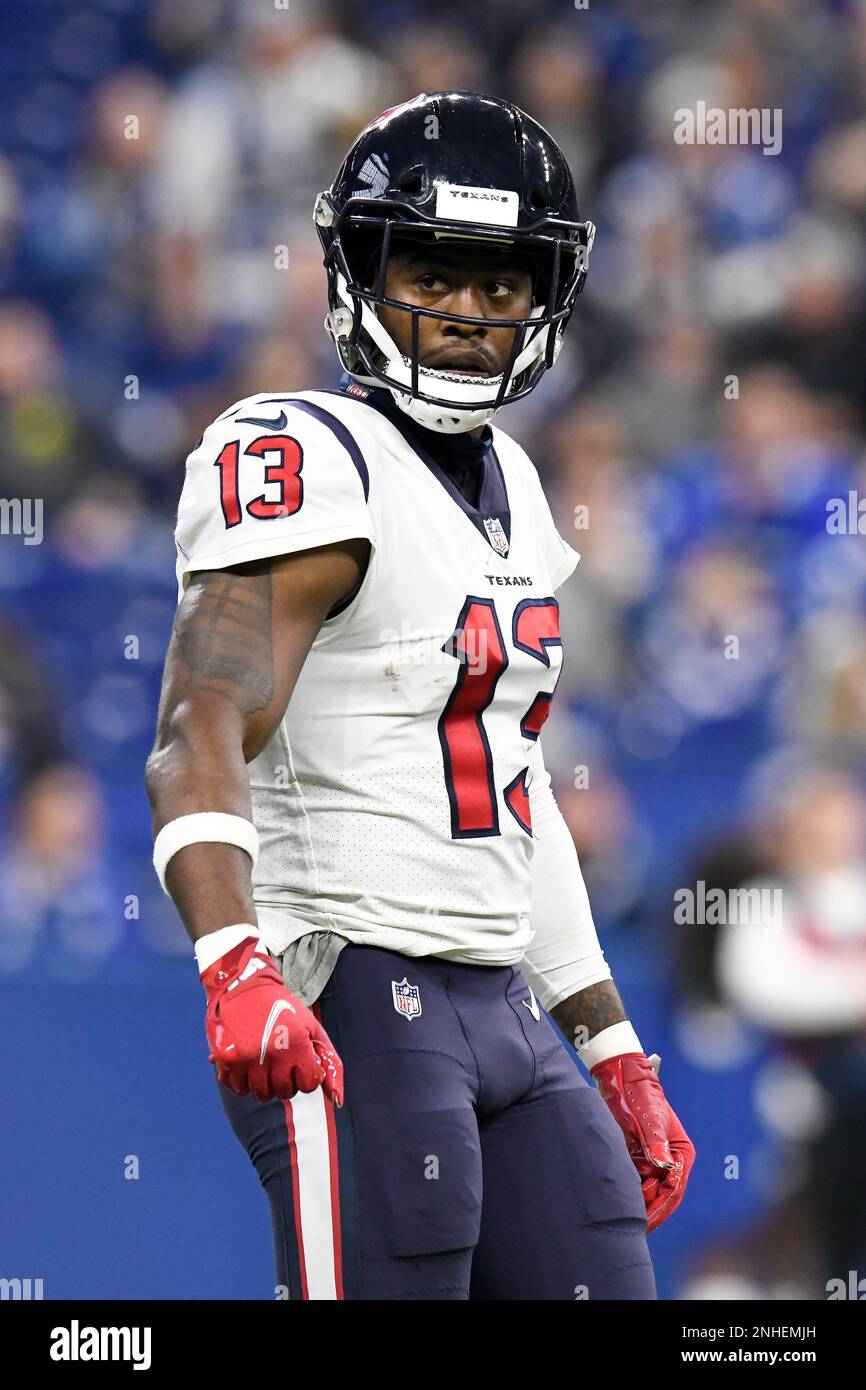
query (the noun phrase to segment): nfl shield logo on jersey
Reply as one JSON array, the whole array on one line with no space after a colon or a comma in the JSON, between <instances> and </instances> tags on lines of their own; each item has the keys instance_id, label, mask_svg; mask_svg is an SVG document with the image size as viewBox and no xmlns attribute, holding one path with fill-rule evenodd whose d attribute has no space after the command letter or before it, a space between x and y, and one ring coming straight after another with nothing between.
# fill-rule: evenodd
<instances>
[{"instance_id":1,"label":"nfl shield logo on jersey","mask_svg":"<svg viewBox=\"0 0 866 1390\"><path fill-rule=\"evenodd\" d=\"M503 556L507 555L509 548L509 544L501 523L498 517L485 517L484 526L491 544L496 551Z\"/></svg>"},{"instance_id":2,"label":"nfl shield logo on jersey","mask_svg":"<svg viewBox=\"0 0 866 1390\"><path fill-rule=\"evenodd\" d=\"M400 1014L410 1020L421 1015L420 990L418 986L409 984L405 976L402 982L392 981L392 995L394 1008Z\"/></svg>"}]
</instances>

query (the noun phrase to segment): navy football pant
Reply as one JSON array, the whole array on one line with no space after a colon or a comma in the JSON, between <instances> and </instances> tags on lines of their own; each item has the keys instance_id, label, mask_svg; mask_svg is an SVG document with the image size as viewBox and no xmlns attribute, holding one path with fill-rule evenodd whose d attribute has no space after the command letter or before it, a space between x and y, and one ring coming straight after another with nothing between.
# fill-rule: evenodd
<instances>
[{"instance_id":1,"label":"navy football pant","mask_svg":"<svg viewBox=\"0 0 866 1390\"><path fill-rule=\"evenodd\" d=\"M460 965L431 957L413 959L378 948L348 945L315 1009L345 1065L345 1105L338 1111L320 1091L264 1104L217 1086L232 1127L254 1163L271 1205L278 1282L292 1299L440 1300L655 1299L641 1186L619 1129L594 1086L586 1082L516 968ZM419 993L396 989L404 980Z\"/></svg>"}]
</instances>

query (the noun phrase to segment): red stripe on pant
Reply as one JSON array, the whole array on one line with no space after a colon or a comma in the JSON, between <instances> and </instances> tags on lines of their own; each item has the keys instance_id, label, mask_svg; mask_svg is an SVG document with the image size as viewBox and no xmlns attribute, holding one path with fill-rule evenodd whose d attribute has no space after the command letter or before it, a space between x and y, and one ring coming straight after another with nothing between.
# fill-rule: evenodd
<instances>
[{"instance_id":1,"label":"red stripe on pant","mask_svg":"<svg viewBox=\"0 0 866 1390\"><path fill-rule=\"evenodd\" d=\"M342 1238L339 1189L339 1158L334 1105L326 1099L325 1110L327 1123L329 1170L334 1256L334 1269L336 1296L339 1301L344 1299L342 1264ZM322 1011L318 1001L312 1005L312 1011L318 1022L322 1025Z\"/></svg>"},{"instance_id":2,"label":"red stripe on pant","mask_svg":"<svg viewBox=\"0 0 866 1390\"><path fill-rule=\"evenodd\" d=\"M336 1122L333 1104L326 1100L325 1107L327 1121L333 1239L334 1257L334 1268L336 1296L339 1301L344 1299L342 1267L342 1238L340 1208L339 1185L338 1144L336 1129Z\"/></svg>"}]
</instances>

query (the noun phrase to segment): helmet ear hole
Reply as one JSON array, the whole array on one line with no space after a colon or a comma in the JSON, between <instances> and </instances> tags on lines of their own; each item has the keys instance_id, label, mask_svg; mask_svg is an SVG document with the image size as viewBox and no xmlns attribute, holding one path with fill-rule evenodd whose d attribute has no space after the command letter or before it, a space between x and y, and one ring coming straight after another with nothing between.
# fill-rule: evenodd
<instances>
[{"instance_id":1,"label":"helmet ear hole","mask_svg":"<svg viewBox=\"0 0 866 1390\"><path fill-rule=\"evenodd\" d=\"M408 172L402 176L399 182L398 187L400 191L409 195L420 195L423 189L423 179L421 170L417 170Z\"/></svg>"}]
</instances>

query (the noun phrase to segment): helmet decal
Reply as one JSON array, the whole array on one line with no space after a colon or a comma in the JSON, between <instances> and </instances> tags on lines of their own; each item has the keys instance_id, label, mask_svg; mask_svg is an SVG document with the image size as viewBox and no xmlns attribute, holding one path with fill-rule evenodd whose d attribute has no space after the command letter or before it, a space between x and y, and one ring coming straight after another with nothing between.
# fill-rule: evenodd
<instances>
[{"instance_id":1,"label":"helmet decal","mask_svg":"<svg viewBox=\"0 0 866 1390\"><path fill-rule=\"evenodd\" d=\"M444 219L476 222L481 221L507 226L517 226L519 212L519 197L516 191L491 188L456 185L442 182L438 185L436 193L435 215Z\"/></svg>"},{"instance_id":2,"label":"helmet decal","mask_svg":"<svg viewBox=\"0 0 866 1390\"><path fill-rule=\"evenodd\" d=\"M390 178L386 163L387 155L372 154L365 162L358 173L358 186L354 192L377 198L388 186Z\"/></svg>"}]
</instances>

